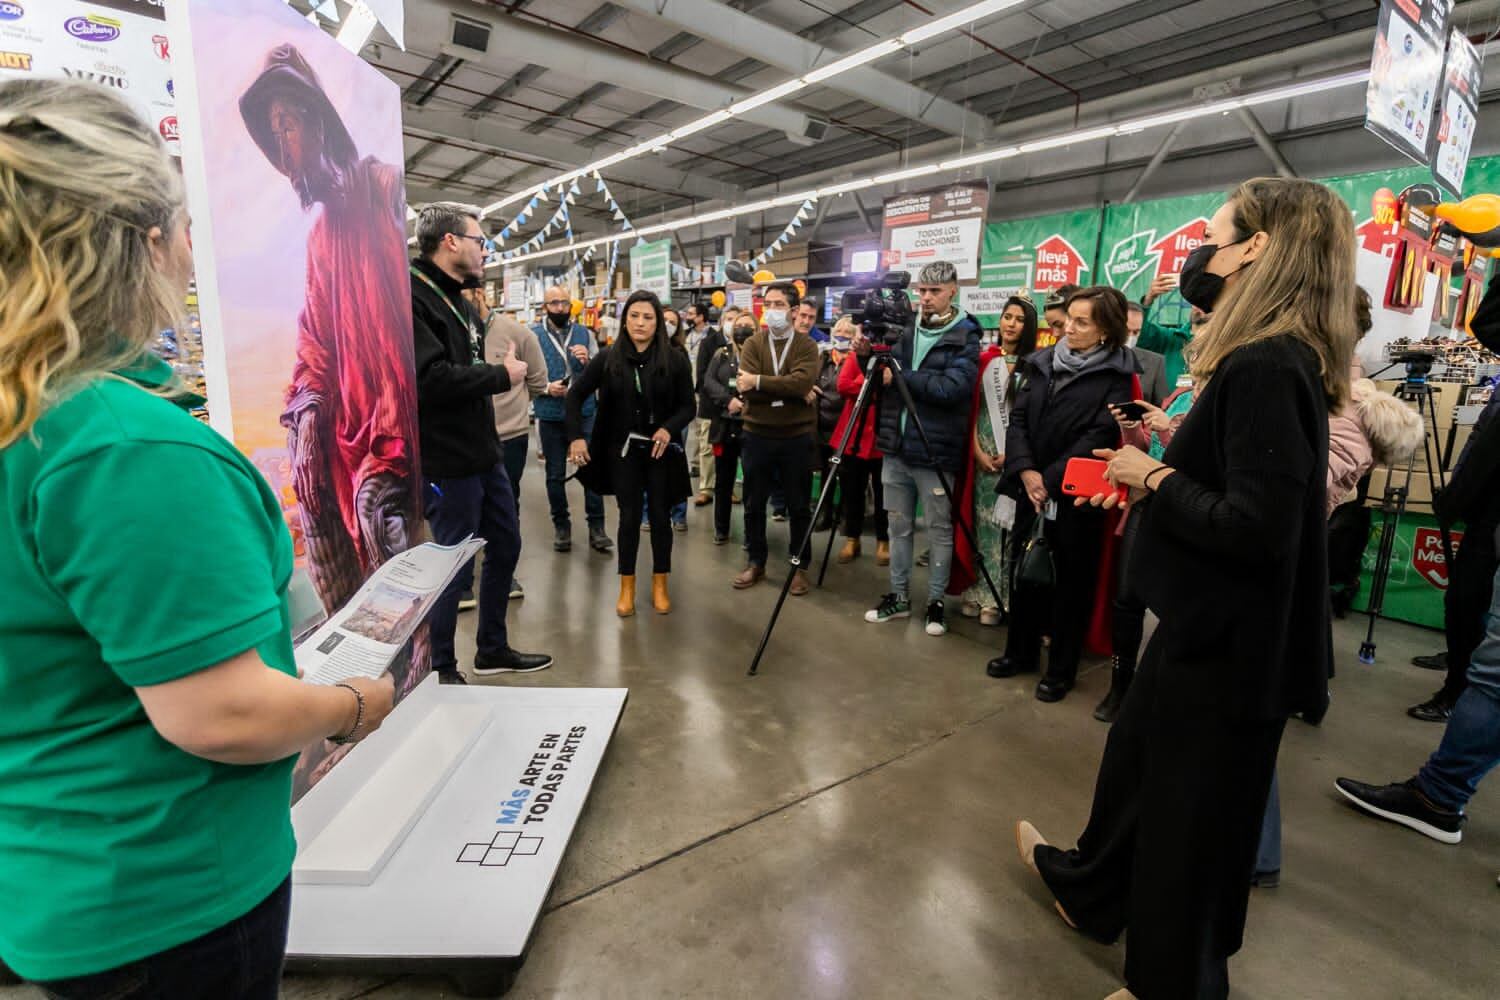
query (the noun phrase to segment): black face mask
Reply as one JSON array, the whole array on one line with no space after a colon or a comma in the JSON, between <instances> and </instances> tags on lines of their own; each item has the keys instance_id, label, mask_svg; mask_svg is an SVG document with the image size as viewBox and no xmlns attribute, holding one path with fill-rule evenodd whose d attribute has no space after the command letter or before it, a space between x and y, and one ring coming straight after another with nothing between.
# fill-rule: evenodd
<instances>
[{"instance_id":1,"label":"black face mask","mask_svg":"<svg viewBox=\"0 0 1500 1000\"><path fill-rule=\"evenodd\" d=\"M557 327L562 327L568 324L569 320L569 311L555 312L548 310L547 315L550 322Z\"/></svg>"},{"instance_id":2,"label":"black face mask","mask_svg":"<svg viewBox=\"0 0 1500 1000\"><path fill-rule=\"evenodd\" d=\"M1189 254L1180 273L1179 292L1188 303L1208 312L1212 311L1224 288L1227 277L1208 272L1207 266L1220 249L1246 242L1243 238L1224 245L1203 243ZM1247 261L1240 269L1248 265Z\"/></svg>"},{"instance_id":3,"label":"black face mask","mask_svg":"<svg viewBox=\"0 0 1500 1000\"><path fill-rule=\"evenodd\" d=\"M742 345L748 341L753 335L754 331L750 329L736 329L733 333L734 342L738 345Z\"/></svg>"}]
</instances>

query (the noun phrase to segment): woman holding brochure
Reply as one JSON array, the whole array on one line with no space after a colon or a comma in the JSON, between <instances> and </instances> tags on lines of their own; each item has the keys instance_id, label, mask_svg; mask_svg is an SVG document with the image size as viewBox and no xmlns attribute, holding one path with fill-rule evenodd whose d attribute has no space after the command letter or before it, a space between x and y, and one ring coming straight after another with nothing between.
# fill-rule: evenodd
<instances>
[{"instance_id":1,"label":"woman holding brochure","mask_svg":"<svg viewBox=\"0 0 1500 1000\"><path fill-rule=\"evenodd\" d=\"M285 597L294 554L277 499L255 468L224 439L180 410L172 370L146 350L162 328L177 325L193 266L180 178L155 131L102 88L27 77L0 84L0 527L0 794L0 897L25 904L0 907L0 959L53 997L274 998L278 992L286 939L294 843L289 804L293 757L321 737L349 743L373 732L392 708L391 678L317 687L297 679Z\"/></svg>"},{"instance_id":2,"label":"woman holding brochure","mask_svg":"<svg viewBox=\"0 0 1500 1000\"><path fill-rule=\"evenodd\" d=\"M636 291L627 299L624 312L625 335L595 357L570 386L566 403L566 423L570 444L569 461L577 467L579 481L602 495L615 494L620 512L617 540L621 587L616 613L625 618L635 613L635 579L643 501L649 517L653 568L653 608L662 615L671 611L667 582L671 568L672 532L669 511L692 493L685 452L682 445L683 433L696 414L696 401L690 365L685 353L669 343L661 303L651 291ZM597 391L598 403L592 437L585 441L582 414L584 401Z\"/></svg>"}]
</instances>

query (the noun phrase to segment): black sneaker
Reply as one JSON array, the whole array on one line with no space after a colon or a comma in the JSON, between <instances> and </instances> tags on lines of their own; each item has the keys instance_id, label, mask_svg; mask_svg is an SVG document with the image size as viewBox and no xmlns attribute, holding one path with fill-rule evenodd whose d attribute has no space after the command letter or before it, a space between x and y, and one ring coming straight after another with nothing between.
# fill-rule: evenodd
<instances>
[{"instance_id":1,"label":"black sneaker","mask_svg":"<svg viewBox=\"0 0 1500 1000\"><path fill-rule=\"evenodd\" d=\"M455 669L451 670L443 670L435 671L438 676L440 685L467 685L467 682L462 673Z\"/></svg>"},{"instance_id":2,"label":"black sneaker","mask_svg":"<svg viewBox=\"0 0 1500 1000\"><path fill-rule=\"evenodd\" d=\"M928 635L936 637L944 635L949 631L945 621L945 611L943 601L937 600L929 603L925 616L925 630Z\"/></svg>"},{"instance_id":3,"label":"black sneaker","mask_svg":"<svg viewBox=\"0 0 1500 1000\"><path fill-rule=\"evenodd\" d=\"M714 545L725 545L729 540L729 535L725 534L714 534Z\"/></svg>"},{"instance_id":4,"label":"black sneaker","mask_svg":"<svg viewBox=\"0 0 1500 1000\"><path fill-rule=\"evenodd\" d=\"M460 612L472 610L477 607L477 600L473 590L466 590L461 593L458 605L458 609Z\"/></svg>"},{"instance_id":5,"label":"black sneaker","mask_svg":"<svg viewBox=\"0 0 1500 1000\"><path fill-rule=\"evenodd\" d=\"M1447 652L1441 652L1436 654L1416 656L1411 659L1412 665L1424 669L1438 671L1447 671Z\"/></svg>"},{"instance_id":6,"label":"black sneaker","mask_svg":"<svg viewBox=\"0 0 1500 1000\"><path fill-rule=\"evenodd\" d=\"M571 528L559 526L555 530L554 544L553 547L555 552L569 552L571 549Z\"/></svg>"},{"instance_id":7,"label":"black sneaker","mask_svg":"<svg viewBox=\"0 0 1500 1000\"><path fill-rule=\"evenodd\" d=\"M892 593L884 594L877 606L865 614L865 620L870 623L882 623L897 619L910 618L910 602L906 597Z\"/></svg>"},{"instance_id":8,"label":"black sneaker","mask_svg":"<svg viewBox=\"0 0 1500 1000\"><path fill-rule=\"evenodd\" d=\"M1446 723L1452 715L1453 704L1444 698L1440 691L1427 701L1419 704L1408 709L1407 714L1411 717L1420 721L1429 722Z\"/></svg>"},{"instance_id":9,"label":"black sneaker","mask_svg":"<svg viewBox=\"0 0 1500 1000\"><path fill-rule=\"evenodd\" d=\"M613 543L604 529L602 525L591 525L589 529L589 545L592 550L599 553L610 553L613 549Z\"/></svg>"},{"instance_id":10,"label":"black sneaker","mask_svg":"<svg viewBox=\"0 0 1500 1000\"><path fill-rule=\"evenodd\" d=\"M772 520L775 522L785 522L788 518L787 512L784 510L777 510L772 512Z\"/></svg>"},{"instance_id":11,"label":"black sneaker","mask_svg":"<svg viewBox=\"0 0 1500 1000\"><path fill-rule=\"evenodd\" d=\"M1009 656L1002 656L992 659L987 665L986 672L989 677L999 679L1013 677L1023 673L1035 673L1038 668L1035 663L1027 664L1021 663Z\"/></svg>"},{"instance_id":12,"label":"black sneaker","mask_svg":"<svg viewBox=\"0 0 1500 1000\"><path fill-rule=\"evenodd\" d=\"M502 653L492 657L487 657L482 654L476 655L473 670L476 675L485 676L503 673L530 673L549 668L553 663L552 656L545 654L527 654L508 649Z\"/></svg>"},{"instance_id":13,"label":"black sneaker","mask_svg":"<svg viewBox=\"0 0 1500 1000\"><path fill-rule=\"evenodd\" d=\"M509 599L514 600L523 599L525 595L521 580L513 578L509 593Z\"/></svg>"},{"instance_id":14,"label":"black sneaker","mask_svg":"<svg viewBox=\"0 0 1500 1000\"><path fill-rule=\"evenodd\" d=\"M1338 778L1335 783L1336 789L1355 806L1375 816L1406 826L1442 843L1457 844L1461 842L1461 832L1465 818L1463 814L1439 809L1430 803L1420 792L1415 779L1383 786L1371 785L1345 778Z\"/></svg>"}]
</instances>

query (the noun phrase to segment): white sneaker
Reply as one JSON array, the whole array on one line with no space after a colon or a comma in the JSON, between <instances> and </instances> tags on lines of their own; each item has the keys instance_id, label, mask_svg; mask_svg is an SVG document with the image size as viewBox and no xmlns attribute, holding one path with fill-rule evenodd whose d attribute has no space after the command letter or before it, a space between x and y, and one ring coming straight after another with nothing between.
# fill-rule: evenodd
<instances>
[{"instance_id":1,"label":"white sneaker","mask_svg":"<svg viewBox=\"0 0 1500 1000\"><path fill-rule=\"evenodd\" d=\"M945 619L944 603L940 600L930 602L927 608L925 618L925 630L928 635L938 637L947 634L948 630Z\"/></svg>"}]
</instances>

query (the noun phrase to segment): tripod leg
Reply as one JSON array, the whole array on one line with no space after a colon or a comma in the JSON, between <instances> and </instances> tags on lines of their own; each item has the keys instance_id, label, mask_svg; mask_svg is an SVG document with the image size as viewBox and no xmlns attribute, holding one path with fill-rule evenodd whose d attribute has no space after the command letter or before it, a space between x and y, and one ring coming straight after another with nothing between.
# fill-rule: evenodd
<instances>
[{"instance_id":1,"label":"tripod leg","mask_svg":"<svg viewBox=\"0 0 1500 1000\"><path fill-rule=\"evenodd\" d=\"M1433 510L1436 517L1436 497L1446 487L1445 474L1440 463L1441 457L1438 445L1439 435L1436 408L1432 401L1429 388L1427 407L1431 436L1424 436L1424 455L1427 461L1429 488L1433 498ZM1447 522L1439 516L1438 523L1441 543L1447 569L1451 572L1454 556L1451 535Z\"/></svg>"},{"instance_id":2,"label":"tripod leg","mask_svg":"<svg viewBox=\"0 0 1500 1000\"><path fill-rule=\"evenodd\" d=\"M857 405L846 428L845 439L841 439L841 445L845 440L862 441L864 425L871 407ZM834 523L830 529L829 535L816 584L818 588L822 588L831 556L833 546L838 535L839 523ZM864 500L863 496L850 501L843 471L843 462L848 456L847 449L842 452L836 452L830 463L831 471L835 460L839 463L836 467L840 486L845 492L844 503L856 502L863 504ZM834 478L834 472L830 471L829 477Z\"/></svg>"},{"instance_id":3,"label":"tripod leg","mask_svg":"<svg viewBox=\"0 0 1500 1000\"><path fill-rule=\"evenodd\" d=\"M951 482L946 473L934 463L934 469L948 498L952 514L952 519L962 530L974 554L975 561L998 608L1004 606L997 587L988 570L977 539L969 522L964 516ZM933 453L929 438L918 414L909 389L900 375L899 366L893 358L884 360L898 371L892 382L897 388L903 406L916 429L926 455L932 461Z\"/></svg>"},{"instance_id":4,"label":"tripod leg","mask_svg":"<svg viewBox=\"0 0 1500 1000\"><path fill-rule=\"evenodd\" d=\"M817 517L823 508L830 500L837 475L831 472L823 482L817 502L811 512L807 528L790 560L790 567L780 590L779 595L755 652L748 672L748 676L758 676L758 668L790 589L791 584L796 572L803 568L801 555L803 551L809 550ZM847 452L856 420L851 420L840 439L830 460L830 467L836 469L841 466ZM872 397L871 392L875 358L873 358L856 403L855 419L859 418Z\"/></svg>"}]
</instances>

